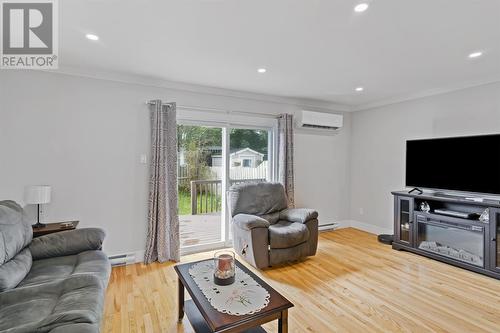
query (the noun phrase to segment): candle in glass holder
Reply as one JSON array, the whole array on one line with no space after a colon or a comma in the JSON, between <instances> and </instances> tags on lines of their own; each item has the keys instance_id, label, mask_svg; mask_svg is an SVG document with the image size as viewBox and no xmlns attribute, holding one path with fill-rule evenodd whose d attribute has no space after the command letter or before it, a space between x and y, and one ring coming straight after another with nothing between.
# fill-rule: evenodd
<instances>
[{"instance_id":1,"label":"candle in glass holder","mask_svg":"<svg viewBox=\"0 0 500 333\"><path fill-rule=\"evenodd\" d=\"M227 254L222 254L218 256L218 269L221 271L226 271L230 270L231 266L231 262L233 259L231 255Z\"/></svg>"},{"instance_id":2,"label":"candle in glass holder","mask_svg":"<svg viewBox=\"0 0 500 333\"><path fill-rule=\"evenodd\" d=\"M235 264L234 253L230 251L219 251L215 253L214 258L215 269L214 272L214 283L218 285L228 285L233 283L235 279Z\"/></svg>"}]
</instances>

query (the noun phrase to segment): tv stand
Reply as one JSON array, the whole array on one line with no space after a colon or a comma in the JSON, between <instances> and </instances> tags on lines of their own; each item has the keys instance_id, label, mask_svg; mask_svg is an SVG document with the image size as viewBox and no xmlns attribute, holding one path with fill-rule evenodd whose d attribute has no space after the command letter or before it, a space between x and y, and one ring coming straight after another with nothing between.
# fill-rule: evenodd
<instances>
[{"instance_id":1,"label":"tv stand","mask_svg":"<svg viewBox=\"0 0 500 333\"><path fill-rule=\"evenodd\" d=\"M423 191L420 189L416 187L414 188L407 193L412 194L414 192L418 192L418 194L423 194Z\"/></svg>"},{"instance_id":2,"label":"tv stand","mask_svg":"<svg viewBox=\"0 0 500 333\"><path fill-rule=\"evenodd\" d=\"M500 237L500 202L492 200L474 201L462 197L447 195L443 196L437 193L425 193L417 194L418 191L396 191L392 193L394 197L394 240L392 245L393 249L407 251L421 255L495 278L500 279L500 242L496 242ZM448 211L463 212L463 215L450 216L439 214L440 211ZM487 208L489 212L489 221L480 221L479 217ZM421 211L420 206L425 207L430 207L430 211ZM426 205L422 205L425 201Z\"/></svg>"}]
</instances>

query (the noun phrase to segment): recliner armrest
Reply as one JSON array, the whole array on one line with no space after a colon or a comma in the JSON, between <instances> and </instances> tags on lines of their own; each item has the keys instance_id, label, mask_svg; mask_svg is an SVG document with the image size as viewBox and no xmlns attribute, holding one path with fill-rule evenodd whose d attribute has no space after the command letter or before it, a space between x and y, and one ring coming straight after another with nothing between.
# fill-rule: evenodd
<instances>
[{"instance_id":1,"label":"recliner armrest","mask_svg":"<svg viewBox=\"0 0 500 333\"><path fill-rule=\"evenodd\" d=\"M105 236L104 230L97 228L83 228L50 234L34 238L29 247L34 260L46 258L73 255L84 251L93 250L100 250Z\"/></svg>"},{"instance_id":2,"label":"recliner armrest","mask_svg":"<svg viewBox=\"0 0 500 333\"><path fill-rule=\"evenodd\" d=\"M310 220L319 218L318 217L318 213L316 210L304 208L291 208L283 210L282 210L279 215L280 215L280 220L287 220L285 221L304 223Z\"/></svg>"},{"instance_id":3,"label":"recliner armrest","mask_svg":"<svg viewBox=\"0 0 500 333\"><path fill-rule=\"evenodd\" d=\"M256 228L268 228L271 224L266 220L255 215L245 214L238 214L233 217L233 223L235 223L240 229L249 230Z\"/></svg>"}]
</instances>

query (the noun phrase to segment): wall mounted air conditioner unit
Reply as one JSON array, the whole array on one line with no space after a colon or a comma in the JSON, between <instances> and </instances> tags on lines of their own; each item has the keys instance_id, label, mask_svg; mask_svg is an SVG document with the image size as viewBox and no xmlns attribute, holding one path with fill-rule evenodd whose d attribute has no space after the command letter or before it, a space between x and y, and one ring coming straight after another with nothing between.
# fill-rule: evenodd
<instances>
[{"instance_id":1,"label":"wall mounted air conditioner unit","mask_svg":"<svg viewBox=\"0 0 500 333\"><path fill-rule=\"evenodd\" d=\"M312 111L302 110L297 118L296 124L297 128L301 130L306 130L313 131L319 130L323 132L330 132L334 133L341 129L343 125L343 115L327 113L319 112Z\"/></svg>"}]
</instances>

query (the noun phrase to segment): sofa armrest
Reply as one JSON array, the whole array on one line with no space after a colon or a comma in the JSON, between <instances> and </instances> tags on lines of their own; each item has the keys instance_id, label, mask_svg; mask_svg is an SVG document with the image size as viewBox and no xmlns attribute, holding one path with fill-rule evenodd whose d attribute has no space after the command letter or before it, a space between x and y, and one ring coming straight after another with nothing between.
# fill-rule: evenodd
<instances>
[{"instance_id":1,"label":"sofa armrest","mask_svg":"<svg viewBox=\"0 0 500 333\"><path fill-rule=\"evenodd\" d=\"M34 239L29 246L32 256L34 260L39 259L71 255L74 255L84 251L101 249L105 234L103 230L98 228L82 228L45 235Z\"/></svg>"},{"instance_id":2,"label":"sofa armrest","mask_svg":"<svg viewBox=\"0 0 500 333\"><path fill-rule=\"evenodd\" d=\"M304 208L291 208L283 210L280 213L280 220L287 220L285 221L304 223L310 220L319 218L318 217L318 213L316 210Z\"/></svg>"},{"instance_id":3,"label":"sofa armrest","mask_svg":"<svg viewBox=\"0 0 500 333\"><path fill-rule=\"evenodd\" d=\"M251 230L255 228L268 228L271 224L266 220L255 215L245 214L238 214L233 217L233 224L234 222L240 229L247 230Z\"/></svg>"}]
</instances>

